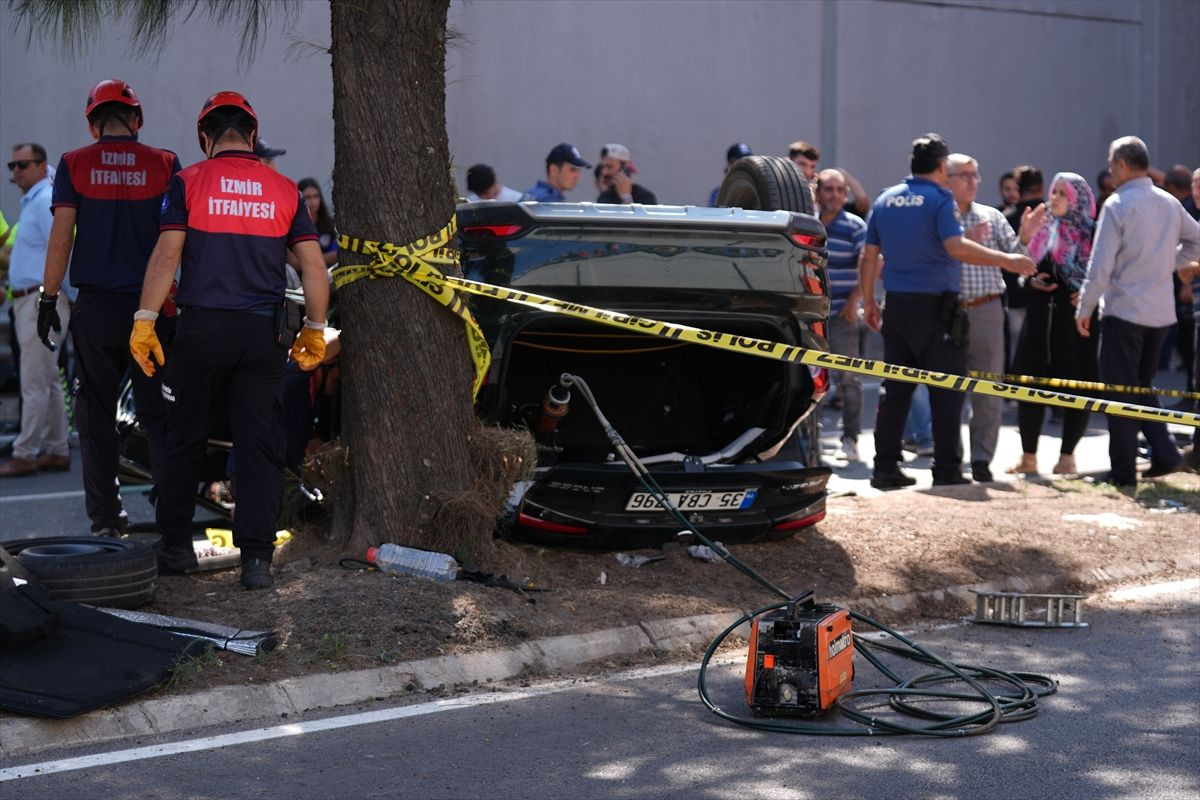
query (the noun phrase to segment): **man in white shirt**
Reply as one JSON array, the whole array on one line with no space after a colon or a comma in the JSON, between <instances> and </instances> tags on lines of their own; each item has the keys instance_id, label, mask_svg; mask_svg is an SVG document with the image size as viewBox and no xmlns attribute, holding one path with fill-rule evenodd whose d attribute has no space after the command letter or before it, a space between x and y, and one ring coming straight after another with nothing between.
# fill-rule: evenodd
<instances>
[{"instance_id":1,"label":"man in white shirt","mask_svg":"<svg viewBox=\"0 0 1200 800\"><path fill-rule=\"evenodd\" d=\"M1146 145L1138 137L1128 136L1114 140L1109 147L1109 166L1116 188L1100 212L1092 253L1076 313L1076 325L1082 336L1090 336L1090 315L1099 306L1100 314L1099 376L1104 383L1151 387L1163 343L1176 318L1172 273L1197 259L1200 249L1200 226L1173 196L1154 186L1149 175L1150 162ZM1140 426L1151 447L1151 465L1143 477L1158 477L1175 471L1182 466L1182 458L1163 422L1140 422L1109 415L1111 482L1118 486L1136 486L1137 434ZM1110 400L1157 407L1157 397L1109 392Z\"/></svg>"}]
</instances>

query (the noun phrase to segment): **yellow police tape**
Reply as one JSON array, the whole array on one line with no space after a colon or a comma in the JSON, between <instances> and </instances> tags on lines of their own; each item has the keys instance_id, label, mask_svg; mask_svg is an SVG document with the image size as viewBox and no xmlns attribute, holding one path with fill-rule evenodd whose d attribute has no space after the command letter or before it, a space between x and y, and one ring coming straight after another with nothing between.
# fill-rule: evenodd
<instances>
[{"instance_id":1,"label":"yellow police tape","mask_svg":"<svg viewBox=\"0 0 1200 800\"><path fill-rule=\"evenodd\" d=\"M1200 399L1200 392L1162 389L1153 387L1131 386L1069 379L1051 378L1023 375L1012 375L971 370L967 374L972 377L1013 384L1042 386L1081 391L1103 391L1127 394L1151 394L1167 397L1175 397L1195 400Z\"/></svg>"},{"instance_id":2,"label":"yellow police tape","mask_svg":"<svg viewBox=\"0 0 1200 800\"><path fill-rule=\"evenodd\" d=\"M339 287L359 278L402 276L448 307L447 295L462 311L459 316L469 320L468 328L483 336L470 314L453 290L523 305L640 333L783 362L826 368L952 390L1013 399L1140 420L1181 424L1200 428L1200 414L1040 390L975 378L893 365L872 360L849 357L751 337L740 336L608 311L513 289L442 274L435 265L457 265L457 255L436 255L449 244L457 228L454 221L433 236L404 246L339 235L339 247L376 258L372 265L337 268L333 277ZM476 393L491 357L480 360L476 344L471 347L477 371ZM481 348L487 352L486 341Z\"/></svg>"},{"instance_id":3,"label":"yellow police tape","mask_svg":"<svg viewBox=\"0 0 1200 800\"><path fill-rule=\"evenodd\" d=\"M457 268L459 255L453 245L457 229L457 220L452 218L449 224L434 234L405 245L396 245L388 242L365 240L339 235L338 242L339 248L364 255L372 255L376 258L368 265L348 265L336 267L331 274L338 289L359 279L389 278L400 274L463 321L466 331L469 349L475 369L472 394L477 396L490 365L490 349L483 334L466 305L447 284L442 275L446 268ZM415 269L420 269L420 276L413 273Z\"/></svg>"}]
</instances>

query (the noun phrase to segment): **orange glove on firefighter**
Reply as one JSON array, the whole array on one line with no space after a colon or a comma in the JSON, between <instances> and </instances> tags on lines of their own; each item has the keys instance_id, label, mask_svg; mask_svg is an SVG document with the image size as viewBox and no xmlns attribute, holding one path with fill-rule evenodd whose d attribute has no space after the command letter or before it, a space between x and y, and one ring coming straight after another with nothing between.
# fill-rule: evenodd
<instances>
[{"instance_id":1,"label":"orange glove on firefighter","mask_svg":"<svg viewBox=\"0 0 1200 800\"><path fill-rule=\"evenodd\" d=\"M156 365L161 366L165 364L165 357L162 347L155 330L155 322L150 319L139 319L135 318L130 339L130 352L146 376L153 376L156 370Z\"/></svg>"},{"instance_id":2,"label":"orange glove on firefighter","mask_svg":"<svg viewBox=\"0 0 1200 800\"><path fill-rule=\"evenodd\" d=\"M301 330L292 347L290 354L291 358L302 371L310 371L316 369L321 363L325 355L326 345L324 336L323 325L319 328L310 327L307 323Z\"/></svg>"}]
</instances>

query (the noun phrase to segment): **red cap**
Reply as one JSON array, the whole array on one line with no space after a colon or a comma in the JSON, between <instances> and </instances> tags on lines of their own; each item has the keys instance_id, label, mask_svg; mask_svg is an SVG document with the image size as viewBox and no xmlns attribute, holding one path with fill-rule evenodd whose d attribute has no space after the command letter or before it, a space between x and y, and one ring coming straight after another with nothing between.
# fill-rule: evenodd
<instances>
[{"instance_id":1,"label":"red cap","mask_svg":"<svg viewBox=\"0 0 1200 800\"><path fill-rule=\"evenodd\" d=\"M366 561L371 564L375 564L378 551L378 547L369 547L367 551L366 557Z\"/></svg>"}]
</instances>

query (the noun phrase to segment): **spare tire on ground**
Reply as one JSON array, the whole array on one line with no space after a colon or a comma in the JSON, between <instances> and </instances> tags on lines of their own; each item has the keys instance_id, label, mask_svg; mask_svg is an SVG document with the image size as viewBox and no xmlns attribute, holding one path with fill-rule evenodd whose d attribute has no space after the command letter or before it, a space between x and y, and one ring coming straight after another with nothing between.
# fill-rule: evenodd
<instances>
[{"instance_id":1,"label":"spare tire on ground","mask_svg":"<svg viewBox=\"0 0 1200 800\"><path fill-rule=\"evenodd\" d=\"M99 537L51 537L4 542L4 548L58 600L127 609L138 608L152 601L156 590L158 573L155 547L150 542Z\"/></svg>"},{"instance_id":2,"label":"spare tire on ground","mask_svg":"<svg viewBox=\"0 0 1200 800\"><path fill-rule=\"evenodd\" d=\"M737 160L729 170L718 191L717 206L753 210L784 210L815 215L815 201L808 180L791 159L775 156L748 156Z\"/></svg>"}]
</instances>

